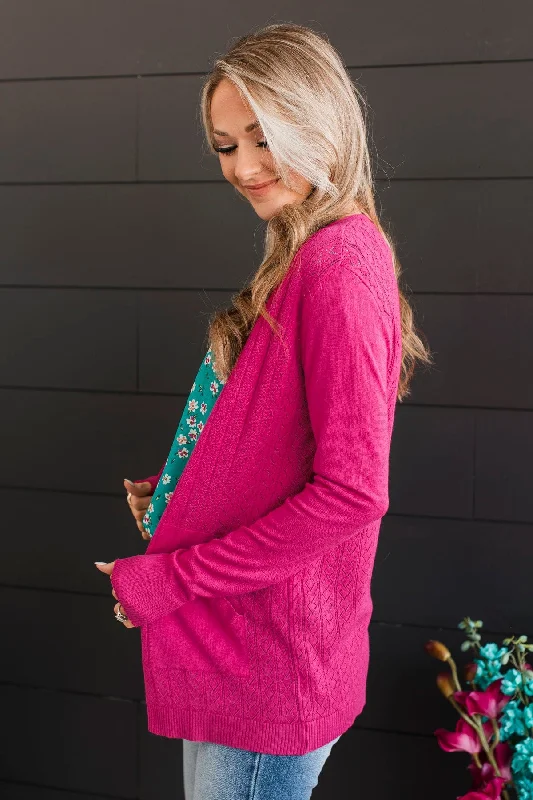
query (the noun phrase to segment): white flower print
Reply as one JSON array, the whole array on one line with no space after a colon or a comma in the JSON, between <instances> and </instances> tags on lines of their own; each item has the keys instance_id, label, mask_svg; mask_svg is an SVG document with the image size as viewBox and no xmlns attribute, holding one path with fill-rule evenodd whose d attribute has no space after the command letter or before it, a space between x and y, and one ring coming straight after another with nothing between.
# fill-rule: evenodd
<instances>
[{"instance_id":1,"label":"white flower print","mask_svg":"<svg viewBox=\"0 0 533 800\"><path fill-rule=\"evenodd\" d=\"M157 491L154 496L143 519L144 529L151 537L154 533L165 506L169 504L183 468L205 426L210 412L225 382L216 373L212 351L209 349L194 381L179 424L175 434L175 439L162 474L161 484L165 486L168 491Z\"/></svg>"}]
</instances>

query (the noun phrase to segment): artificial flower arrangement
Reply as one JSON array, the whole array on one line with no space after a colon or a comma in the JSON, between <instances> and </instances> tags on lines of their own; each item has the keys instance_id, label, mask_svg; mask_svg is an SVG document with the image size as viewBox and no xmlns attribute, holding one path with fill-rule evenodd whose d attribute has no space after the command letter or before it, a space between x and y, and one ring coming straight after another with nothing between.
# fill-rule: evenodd
<instances>
[{"instance_id":1,"label":"artificial flower arrangement","mask_svg":"<svg viewBox=\"0 0 533 800\"><path fill-rule=\"evenodd\" d=\"M463 652L472 649L477 655L464 669L464 676L468 689L463 691L459 682L456 665L447 647L439 641L429 640L424 647L428 654L449 665L451 672L437 675L437 685L444 696L454 707L460 716L454 732L439 728L434 732L442 749L448 752L462 751L470 754L472 759L468 767L472 778L472 790L456 800L533 800L533 668L526 660L526 653L533 651L533 644L527 644L527 636L510 637L503 640L501 647L491 641L482 647L479 631L483 623L466 617L457 626L466 633L467 639L460 647Z\"/></svg>"}]
</instances>

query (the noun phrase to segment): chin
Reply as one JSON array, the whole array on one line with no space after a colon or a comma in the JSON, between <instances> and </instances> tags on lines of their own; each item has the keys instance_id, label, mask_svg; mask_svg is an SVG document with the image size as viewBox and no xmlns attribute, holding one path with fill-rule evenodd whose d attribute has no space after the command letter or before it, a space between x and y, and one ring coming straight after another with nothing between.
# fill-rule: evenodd
<instances>
[{"instance_id":1,"label":"chin","mask_svg":"<svg viewBox=\"0 0 533 800\"><path fill-rule=\"evenodd\" d=\"M266 221L278 213L284 205L291 204L299 204L305 200L305 195L297 196L293 195L289 197L272 199L270 202L250 202L256 213L260 218Z\"/></svg>"}]
</instances>

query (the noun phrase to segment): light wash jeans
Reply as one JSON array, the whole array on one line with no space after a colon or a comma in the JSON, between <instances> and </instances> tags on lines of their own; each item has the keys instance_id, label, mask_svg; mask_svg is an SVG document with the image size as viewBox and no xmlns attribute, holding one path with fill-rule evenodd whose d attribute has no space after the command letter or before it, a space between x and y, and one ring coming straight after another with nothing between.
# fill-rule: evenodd
<instances>
[{"instance_id":1,"label":"light wash jeans","mask_svg":"<svg viewBox=\"0 0 533 800\"><path fill-rule=\"evenodd\" d=\"M189 741L183 738L183 768L185 800L310 800L313 788L317 785L319 775L334 744L339 740L340 736L323 746L304 755L270 755L208 742Z\"/></svg>"}]
</instances>

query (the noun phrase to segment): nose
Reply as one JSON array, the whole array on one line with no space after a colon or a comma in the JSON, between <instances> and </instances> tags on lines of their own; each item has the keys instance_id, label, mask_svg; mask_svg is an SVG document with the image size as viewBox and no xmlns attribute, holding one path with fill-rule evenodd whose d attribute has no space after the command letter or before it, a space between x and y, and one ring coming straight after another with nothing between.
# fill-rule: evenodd
<instances>
[{"instance_id":1,"label":"nose","mask_svg":"<svg viewBox=\"0 0 533 800\"><path fill-rule=\"evenodd\" d=\"M241 145L237 149L237 156L235 166L235 177L242 186L250 182L259 182L270 179L264 160L264 155L262 150L254 145L249 146Z\"/></svg>"}]
</instances>

